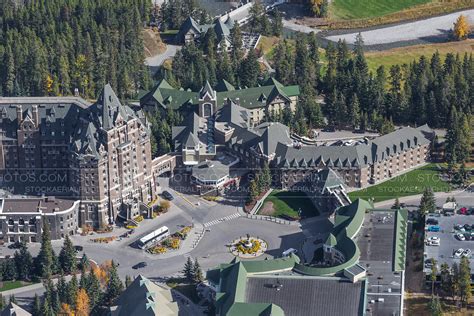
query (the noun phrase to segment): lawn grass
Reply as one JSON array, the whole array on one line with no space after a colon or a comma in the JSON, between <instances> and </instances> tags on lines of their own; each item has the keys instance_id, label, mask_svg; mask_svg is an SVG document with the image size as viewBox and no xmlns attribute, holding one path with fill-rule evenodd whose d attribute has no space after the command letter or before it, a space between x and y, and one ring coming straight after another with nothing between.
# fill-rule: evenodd
<instances>
[{"instance_id":1,"label":"lawn grass","mask_svg":"<svg viewBox=\"0 0 474 316\"><path fill-rule=\"evenodd\" d=\"M1 282L2 286L0 288L0 292L6 291L18 288L29 285L33 284L32 283L21 281L5 281Z\"/></svg>"},{"instance_id":2,"label":"lawn grass","mask_svg":"<svg viewBox=\"0 0 474 316\"><path fill-rule=\"evenodd\" d=\"M447 54L451 53L455 54L458 53L462 56L466 53L472 53L474 50L474 39L471 39L463 41L444 43L418 45L407 47L397 48L376 52L368 52L365 54L369 68L371 71L375 72L378 67L382 65L385 67L386 72L388 72L390 67L397 64L401 65L404 64L408 64L419 59L423 54L426 58L430 59L435 52L438 51L442 60L444 60Z\"/></svg>"},{"instance_id":3,"label":"lawn grass","mask_svg":"<svg viewBox=\"0 0 474 316\"><path fill-rule=\"evenodd\" d=\"M429 164L422 167L411 171L379 184L357 191L350 192L349 197L353 200L360 198L365 199L374 198L374 203L399 197L421 194L425 188L430 187L432 188L434 192L445 192L450 191L451 185L440 178L440 171L437 164Z\"/></svg>"},{"instance_id":4,"label":"lawn grass","mask_svg":"<svg viewBox=\"0 0 474 316\"><path fill-rule=\"evenodd\" d=\"M279 191L275 190L265 199L263 205L267 202L272 202L274 211L272 216L277 217L290 217L295 219L299 218L298 210L301 209L301 217L311 217L319 215L318 211L312 203L307 195L303 192L295 191L296 192L288 191Z\"/></svg>"},{"instance_id":5,"label":"lawn grass","mask_svg":"<svg viewBox=\"0 0 474 316\"><path fill-rule=\"evenodd\" d=\"M335 0L331 2L330 10L331 16L340 19L355 19L379 17L385 15L406 9L410 7L426 3L433 2L430 0Z\"/></svg>"}]
</instances>

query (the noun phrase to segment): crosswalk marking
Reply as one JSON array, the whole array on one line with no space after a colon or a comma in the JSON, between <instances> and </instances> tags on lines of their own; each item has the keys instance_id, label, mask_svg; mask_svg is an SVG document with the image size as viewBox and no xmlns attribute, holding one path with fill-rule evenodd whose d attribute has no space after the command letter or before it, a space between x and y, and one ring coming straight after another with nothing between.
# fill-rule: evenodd
<instances>
[{"instance_id":1,"label":"crosswalk marking","mask_svg":"<svg viewBox=\"0 0 474 316\"><path fill-rule=\"evenodd\" d=\"M209 227L217 224L224 221L228 221L239 217L242 216L238 213L234 213L234 214L229 215L225 217L221 218L208 222L203 225L205 227Z\"/></svg>"}]
</instances>

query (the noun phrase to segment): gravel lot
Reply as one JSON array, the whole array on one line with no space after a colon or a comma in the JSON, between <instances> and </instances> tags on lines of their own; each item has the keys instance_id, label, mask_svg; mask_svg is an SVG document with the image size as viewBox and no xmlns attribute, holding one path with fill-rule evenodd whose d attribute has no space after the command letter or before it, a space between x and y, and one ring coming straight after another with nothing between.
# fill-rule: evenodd
<instances>
[{"instance_id":1,"label":"gravel lot","mask_svg":"<svg viewBox=\"0 0 474 316\"><path fill-rule=\"evenodd\" d=\"M450 14L413 22L375 29L361 32L366 45L377 45L397 42L416 41L421 40L426 42L435 41L439 41L440 39L447 39L449 32L452 28L455 21L460 14L467 16L470 23L474 24L474 9L471 9ZM336 42L340 39L345 39L348 44L353 44L358 33L358 32L346 34L329 36L325 38Z\"/></svg>"}]
</instances>

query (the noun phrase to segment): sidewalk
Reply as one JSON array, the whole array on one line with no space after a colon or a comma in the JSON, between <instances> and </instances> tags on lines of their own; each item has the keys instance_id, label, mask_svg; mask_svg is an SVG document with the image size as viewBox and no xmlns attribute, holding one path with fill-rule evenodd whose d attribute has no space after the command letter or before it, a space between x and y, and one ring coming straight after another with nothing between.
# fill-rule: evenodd
<instances>
[{"instance_id":1,"label":"sidewalk","mask_svg":"<svg viewBox=\"0 0 474 316\"><path fill-rule=\"evenodd\" d=\"M454 190L456 191L446 192L435 192L434 194L435 198L447 198L447 197L459 194L465 191L466 190ZM414 195L402 197L398 198L400 203L405 203L414 200L421 200L422 194L416 194L418 195ZM376 208L380 208L384 207L391 206L395 203L396 198L388 200L387 200L375 203L374 202L374 207Z\"/></svg>"},{"instance_id":2,"label":"sidewalk","mask_svg":"<svg viewBox=\"0 0 474 316\"><path fill-rule=\"evenodd\" d=\"M43 282L39 282L31 285L25 286L18 288L1 292L0 293L3 297L9 297L10 295L14 295L21 294L21 293L44 289ZM72 279L72 275L67 275L69 276L65 276L66 281L70 281ZM58 278L53 278L55 279L52 279L53 284L55 284L58 282ZM76 274L76 278L77 276L78 280L81 276L80 272L79 274Z\"/></svg>"}]
</instances>

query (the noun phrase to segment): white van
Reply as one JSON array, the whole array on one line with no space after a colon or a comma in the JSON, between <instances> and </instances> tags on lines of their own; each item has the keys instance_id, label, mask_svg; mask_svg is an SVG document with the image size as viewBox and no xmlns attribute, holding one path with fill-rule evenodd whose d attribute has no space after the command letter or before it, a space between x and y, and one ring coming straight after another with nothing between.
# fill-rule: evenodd
<instances>
[{"instance_id":1,"label":"white van","mask_svg":"<svg viewBox=\"0 0 474 316\"><path fill-rule=\"evenodd\" d=\"M286 257L290 255L291 254L296 254L297 252L297 250L293 248L290 248L286 250L282 253L283 258L284 257Z\"/></svg>"}]
</instances>

